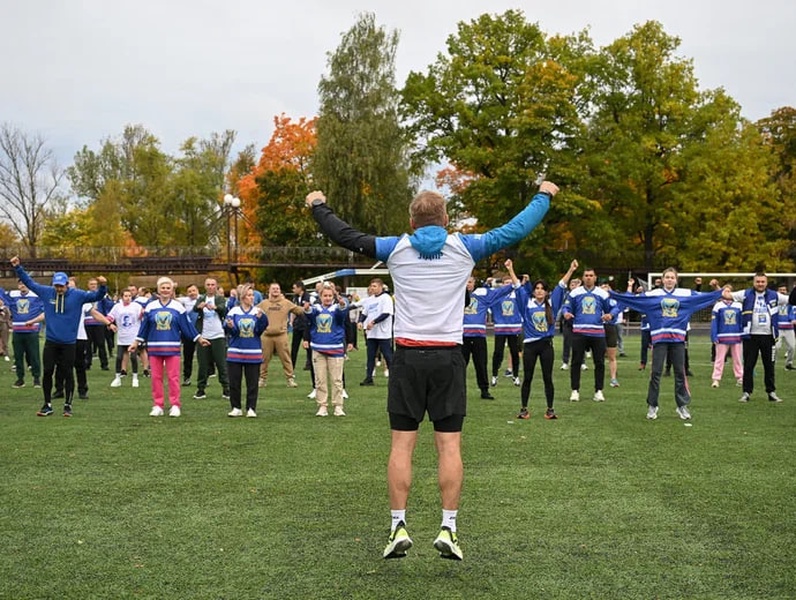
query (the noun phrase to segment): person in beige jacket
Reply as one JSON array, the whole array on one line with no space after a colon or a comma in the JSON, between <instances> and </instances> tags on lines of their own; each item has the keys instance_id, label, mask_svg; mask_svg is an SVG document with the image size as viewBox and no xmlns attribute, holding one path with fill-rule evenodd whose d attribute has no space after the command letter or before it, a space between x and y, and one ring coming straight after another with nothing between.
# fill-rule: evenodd
<instances>
[{"instance_id":1,"label":"person in beige jacket","mask_svg":"<svg viewBox=\"0 0 796 600\"><path fill-rule=\"evenodd\" d=\"M260 371L259 386L263 388L266 384L269 363L274 353L277 354L282 364L288 387L297 387L295 380L290 351L290 347L287 330L287 325L290 313L303 316L303 308L288 300L282 293L280 283L271 283L269 287L268 296L257 305L268 317L268 327L262 336L263 360Z\"/></svg>"}]
</instances>

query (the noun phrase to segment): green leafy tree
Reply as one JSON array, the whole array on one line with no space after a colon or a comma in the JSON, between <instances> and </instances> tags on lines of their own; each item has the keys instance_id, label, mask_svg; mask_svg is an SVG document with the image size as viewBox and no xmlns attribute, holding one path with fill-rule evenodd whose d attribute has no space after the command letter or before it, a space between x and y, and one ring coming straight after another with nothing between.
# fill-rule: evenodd
<instances>
[{"instance_id":1,"label":"green leafy tree","mask_svg":"<svg viewBox=\"0 0 796 600\"><path fill-rule=\"evenodd\" d=\"M527 22L521 11L510 10L500 15L483 15L472 21L459 23L456 33L447 39L445 54L441 53L425 74L414 72L409 74L403 92L403 111L419 144L414 157L419 160L434 162L447 161L468 178L467 184L455 190L453 202L471 216L477 218L479 228L489 228L502 224L523 208L538 189L537 179L553 165L561 176L573 162L571 140L577 137L582 127L577 108L582 101L579 86L591 43L586 35L548 38L536 24ZM557 198L555 212L522 246L522 251L532 257L542 272L555 271L545 250L559 245L553 238L555 224L566 218L567 202Z\"/></svg>"},{"instance_id":2,"label":"green leafy tree","mask_svg":"<svg viewBox=\"0 0 796 600\"><path fill-rule=\"evenodd\" d=\"M236 136L234 131L228 130L221 134L212 134L208 140L200 140L194 137L190 138L184 142L181 149L182 156L174 161L174 170L170 178L170 191L167 198L166 209L174 218L174 223L171 231L172 243L179 246L205 246L212 242L218 242L222 237L220 206L225 186L225 177L227 172L230 152Z\"/></svg>"},{"instance_id":3,"label":"green leafy tree","mask_svg":"<svg viewBox=\"0 0 796 600\"><path fill-rule=\"evenodd\" d=\"M709 124L698 142L683 147L681 176L683 181L673 186L672 212L677 220L669 225L662 245L661 256L687 270L717 269L730 271L791 270L794 264L788 255L791 243L788 237L794 224L791 216L796 208L792 199L785 199L771 176L776 170L777 158L758 128L741 118L739 105L720 91L716 91L700 108L694 121Z\"/></svg>"},{"instance_id":4,"label":"green leafy tree","mask_svg":"<svg viewBox=\"0 0 796 600\"><path fill-rule=\"evenodd\" d=\"M582 143L585 174L576 190L594 204L587 218L572 223L578 247L602 263L625 268L657 269L673 264L713 268L734 262L721 252L704 253L696 240L710 244L703 232L720 244L726 244L727 235L717 236L716 228L725 226L725 218L706 225L705 219L745 198L735 216L755 205L751 188L765 181L767 171L765 153L747 132L736 103L720 90L701 92L698 87L691 60L677 55L681 40L666 33L660 24L654 21L635 26L632 31L601 50L590 77L593 92L586 116L587 128ZM730 160L749 166L750 171L740 180L727 171L725 161Z\"/></svg>"},{"instance_id":5,"label":"green leafy tree","mask_svg":"<svg viewBox=\"0 0 796 600\"><path fill-rule=\"evenodd\" d=\"M112 199L116 215L123 229L141 246L204 246L219 239L220 203L223 192L229 156L235 137L233 130L211 135L208 139L190 138L183 143L180 157L171 157L161 150L159 140L141 125L128 125L118 140L105 139L97 152L85 147L75 156L74 164L68 171L73 190L85 208L103 199Z\"/></svg>"},{"instance_id":6,"label":"green leafy tree","mask_svg":"<svg viewBox=\"0 0 796 600\"><path fill-rule=\"evenodd\" d=\"M399 37L398 33L378 26L372 12L361 15L353 27L343 35L340 45L328 58L329 74L322 77L319 85L320 107L317 125L317 148L313 160L312 171L314 183L326 192L341 217L356 226L379 234L406 227L408 204L413 192L407 150L406 135L399 122L398 107L398 93L395 87L395 58Z\"/></svg>"}]
</instances>

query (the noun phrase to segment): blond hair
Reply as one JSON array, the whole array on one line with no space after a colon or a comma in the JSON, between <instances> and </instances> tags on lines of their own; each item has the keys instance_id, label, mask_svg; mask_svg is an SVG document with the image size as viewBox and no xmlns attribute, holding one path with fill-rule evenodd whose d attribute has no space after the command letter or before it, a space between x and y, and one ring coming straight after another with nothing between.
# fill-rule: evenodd
<instances>
[{"instance_id":1,"label":"blond hair","mask_svg":"<svg viewBox=\"0 0 796 600\"><path fill-rule=\"evenodd\" d=\"M245 297L249 290L253 289L253 285L248 283L244 283L237 286L237 295L238 303L240 303L244 297Z\"/></svg>"},{"instance_id":2,"label":"blond hair","mask_svg":"<svg viewBox=\"0 0 796 600\"><path fill-rule=\"evenodd\" d=\"M409 208L410 218L415 228L431 225L445 226L447 216L444 196L438 193L433 191L421 191L411 202Z\"/></svg>"}]
</instances>

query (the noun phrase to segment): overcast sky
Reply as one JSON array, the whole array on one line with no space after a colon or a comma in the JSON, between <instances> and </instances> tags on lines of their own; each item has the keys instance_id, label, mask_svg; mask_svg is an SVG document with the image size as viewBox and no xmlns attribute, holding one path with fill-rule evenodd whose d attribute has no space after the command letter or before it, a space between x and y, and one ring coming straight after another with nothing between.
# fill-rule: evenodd
<instances>
[{"instance_id":1,"label":"overcast sky","mask_svg":"<svg viewBox=\"0 0 796 600\"><path fill-rule=\"evenodd\" d=\"M756 121L781 106L796 106L796 0L724 0L577 0L504 2L500 0L293 0L0 0L0 122L10 122L28 132L40 132L57 154L62 167L70 165L75 152L85 144L96 150L102 138L119 135L126 124L140 123L160 138L164 151L175 153L184 139L232 128L238 132L238 149L251 142L259 149L269 141L274 116L283 113L294 118L314 115L317 109L317 83L326 69L327 54L338 46L341 34L352 26L361 11L374 11L379 24L400 31L396 82L401 87L409 70L426 71L460 21L468 21L484 13L499 14L510 8L520 9L547 34L566 34L588 28L596 46L603 46L628 33L635 24L658 19L667 33L681 38L680 56L693 59L701 90L722 87L741 104L743 116Z\"/></svg>"}]
</instances>

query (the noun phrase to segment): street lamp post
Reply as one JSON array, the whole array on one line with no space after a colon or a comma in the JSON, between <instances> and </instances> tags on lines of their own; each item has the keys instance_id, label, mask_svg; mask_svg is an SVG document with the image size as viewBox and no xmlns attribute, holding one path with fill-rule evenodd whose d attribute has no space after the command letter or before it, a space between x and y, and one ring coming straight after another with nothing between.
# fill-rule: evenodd
<instances>
[{"instance_id":1,"label":"street lamp post","mask_svg":"<svg viewBox=\"0 0 796 600\"><path fill-rule=\"evenodd\" d=\"M238 242L238 216L240 212L241 201L238 197L228 193L224 197L223 202L227 220L227 256L228 268L230 272L234 272L237 280ZM233 238L232 221L234 217L234 236ZM235 265L233 268L233 261Z\"/></svg>"}]
</instances>

